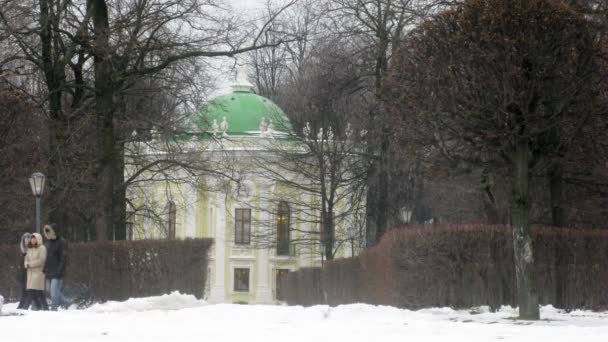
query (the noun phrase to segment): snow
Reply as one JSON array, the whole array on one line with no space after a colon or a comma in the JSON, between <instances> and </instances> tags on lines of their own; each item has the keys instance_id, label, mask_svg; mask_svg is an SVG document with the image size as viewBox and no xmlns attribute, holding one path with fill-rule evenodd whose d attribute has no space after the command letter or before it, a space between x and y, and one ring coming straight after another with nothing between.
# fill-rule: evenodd
<instances>
[{"instance_id":1,"label":"snow","mask_svg":"<svg viewBox=\"0 0 608 342\"><path fill-rule=\"evenodd\" d=\"M132 298L123 302L109 301L102 304L95 304L85 310L89 312L102 313L112 312L116 313L125 312L134 312L160 310L177 310L205 306L206 302L201 300L197 300L193 295L183 295L178 292L173 292L173 293L156 297L138 298Z\"/></svg>"},{"instance_id":2,"label":"snow","mask_svg":"<svg viewBox=\"0 0 608 342\"><path fill-rule=\"evenodd\" d=\"M541 308L542 321L535 322L514 320L518 310L506 306L496 313L492 313L485 307L458 311L447 308L436 308L413 311L387 307L362 304L345 305L336 307L320 306L311 307L225 304L209 304L192 296L173 293L165 296L133 299L122 302L109 302L92 306L84 310L73 309L56 312L39 312L16 310L16 303L4 304L4 316L0 317L0 335L3 341L15 341L21 338L44 338L45 342L108 341L143 341L147 342L164 341L333 341L420 341L425 342L448 341L452 342L489 341L579 342L594 341L606 341L608 334L608 312L601 313L585 311L567 313L549 306Z\"/></svg>"}]
</instances>

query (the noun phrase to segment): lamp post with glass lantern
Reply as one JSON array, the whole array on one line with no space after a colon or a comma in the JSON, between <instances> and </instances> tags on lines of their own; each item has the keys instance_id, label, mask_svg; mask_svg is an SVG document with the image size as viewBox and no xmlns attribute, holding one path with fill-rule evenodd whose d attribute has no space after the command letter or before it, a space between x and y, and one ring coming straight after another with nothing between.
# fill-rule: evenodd
<instances>
[{"instance_id":1,"label":"lamp post with glass lantern","mask_svg":"<svg viewBox=\"0 0 608 342\"><path fill-rule=\"evenodd\" d=\"M43 194L46 180L45 175L39 172L35 172L30 176L29 181L31 188L33 193L36 198L36 232L40 234L41 216L41 198Z\"/></svg>"}]
</instances>

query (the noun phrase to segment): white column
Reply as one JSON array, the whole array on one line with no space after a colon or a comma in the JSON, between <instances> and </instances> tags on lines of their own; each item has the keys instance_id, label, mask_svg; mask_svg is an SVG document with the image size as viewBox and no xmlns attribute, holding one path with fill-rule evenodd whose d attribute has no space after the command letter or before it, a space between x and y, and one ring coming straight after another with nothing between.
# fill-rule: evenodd
<instances>
[{"instance_id":1,"label":"white column","mask_svg":"<svg viewBox=\"0 0 608 342\"><path fill-rule=\"evenodd\" d=\"M226 252L225 247L226 235L226 231L225 227L226 223L226 215L225 202L222 198L220 201L215 201L215 195L213 195L213 200L210 199L209 203L215 207L214 212L214 224L213 228L214 234L214 248L215 252L214 259L214 265L215 281L213 282L209 298L209 302L215 303L220 302L225 302L225 261Z\"/></svg>"},{"instance_id":2,"label":"white column","mask_svg":"<svg viewBox=\"0 0 608 342\"><path fill-rule=\"evenodd\" d=\"M197 191L192 185L188 185L185 198L186 203L185 214L185 228L186 228L184 232L186 237L196 237L196 213L198 205Z\"/></svg>"},{"instance_id":3,"label":"white column","mask_svg":"<svg viewBox=\"0 0 608 342\"><path fill-rule=\"evenodd\" d=\"M258 272L258 282L257 287L256 302L268 304L269 303L273 303L272 288L271 289L272 283L271 279L272 273L272 265L270 264L269 251L266 247L258 250L257 266ZM268 210L265 210L260 213L260 222L268 222L269 218ZM261 200L260 207L267 208L268 202L264 200ZM260 225L259 230L267 229L264 225ZM265 234L261 231L260 231L261 235Z\"/></svg>"}]
</instances>

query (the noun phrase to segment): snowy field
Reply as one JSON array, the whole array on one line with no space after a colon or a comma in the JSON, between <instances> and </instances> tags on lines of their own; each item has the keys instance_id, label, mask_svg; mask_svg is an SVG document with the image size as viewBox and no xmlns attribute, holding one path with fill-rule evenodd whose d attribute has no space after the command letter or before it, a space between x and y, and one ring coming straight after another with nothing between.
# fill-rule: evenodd
<instances>
[{"instance_id":1,"label":"snowy field","mask_svg":"<svg viewBox=\"0 0 608 342\"><path fill-rule=\"evenodd\" d=\"M308 342L325 341L337 342L344 341L419 341L424 342L447 341L451 342L490 341L578 342L591 341L608 341L608 313L578 312L564 313L551 307L544 307L541 312L543 320L535 323L514 320L517 311L506 307L500 313L490 313L482 308L475 315L467 311L455 311L447 308L413 311L359 304L335 307L319 306L307 308L302 307L222 304L213 306L190 296L174 293L170 295L130 300L125 302L111 302L95 305L85 310L68 310L56 312L36 312L15 310L16 304L5 304L0 321L0 341L41 340L49 342L112 341L160 342L217 341L304 341Z\"/></svg>"}]
</instances>

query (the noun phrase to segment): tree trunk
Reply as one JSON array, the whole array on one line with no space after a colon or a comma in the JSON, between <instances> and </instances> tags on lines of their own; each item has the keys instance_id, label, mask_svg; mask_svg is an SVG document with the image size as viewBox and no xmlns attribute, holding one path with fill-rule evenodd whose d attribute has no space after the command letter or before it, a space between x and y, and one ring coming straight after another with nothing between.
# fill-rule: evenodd
<instances>
[{"instance_id":1,"label":"tree trunk","mask_svg":"<svg viewBox=\"0 0 608 342\"><path fill-rule=\"evenodd\" d=\"M95 110L96 120L98 163L96 177L96 189L97 203L95 215L95 224L98 241L103 241L113 237L113 212L115 153L114 154L115 144L113 114L113 97L114 93L112 81L112 67L109 55L110 50L109 39L109 26L107 5L104 0L90 0L89 4L92 8L92 14L94 29L95 55L94 59L95 75Z\"/></svg>"},{"instance_id":2,"label":"tree trunk","mask_svg":"<svg viewBox=\"0 0 608 342\"><path fill-rule=\"evenodd\" d=\"M492 180L485 169L482 176L481 188L485 195L483 201L484 210L487 224L498 224L500 220L498 210L496 206L496 200L493 192L492 191Z\"/></svg>"},{"instance_id":3,"label":"tree trunk","mask_svg":"<svg viewBox=\"0 0 608 342\"><path fill-rule=\"evenodd\" d=\"M377 196L378 189L376 181L378 177L377 174L378 162L374 161L368 173L366 184L367 182L366 203L366 246L371 247L377 243L377 223L375 218L376 216L377 200L378 194Z\"/></svg>"},{"instance_id":4,"label":"tree trunk","mask_svg":"<svg viewBox=\"0 0 608 342\"><path fill-rule=\"evenodd\" d=\"M116 148L114 174L114 182L113 217L114 221L113 226L114 231L113 238L116 240L127 240L126 221L126 188L124 180L124 147L121 142Z\"/></svg>"},{"instance_id":5,"label":"tree trunk","mask_svg":"<svg viewBox=\"0 0 608 342\"><path fill-rule=\"evenodd\" d=\"M65 83L65 72L56 55L53 38L53 25L56 14L50 8L54 5L47 0L39 1L40 16L39 20L40 28L41 54L46 86L49 94L49 155L45 196L43 211L47 213L48 220L58 225L59 229L64 233L68 231L69 225L68 217L72 211L69 204L73 199L65 195L68 185L64 178L67 161L71 160L72 152L67 145L68 130L65 116L62 110L62 88Z\"/></svg>"},{"instance_id":6,"label":"tree trunk","mask_svg":"<svg viewBox=\"0 0 608 342\"><path fill-rule=\"evenodd\" d=\"M379 148L375 151L381 155L374 161L373 169L368 180L366 223L368 234L367 244L370 246L378 243L387 229L388 215L389 168L390 130L387 118L387 112L381 108L379 111L372 111L370 123L379 123L379 137L375 136L380 143ZM378 38L376 54L375 71L375 89L377 98L380 100L384 78L388 68L388 52L390 40L388 32L381 31L376 33ZM378 142L372 141L370 147Z\"/></svg>"},{"instance_id":7,"label":"tree trunk","mask_svg":"<svg viewBox=\"0 0 608 342\"><path fill-rule=\"evenodd\" d=\"M550 189L550 199L552 219L552 225L556 227L565 227L566 225L563 204L563 167L562 162L558 161L554 163L549 171Z\"/></svg>"},{"instance_id":8,"label":"tree trunk","mask_svg":"<svg viewBox=\"0 0 608 342\"><path fill-rule=\"evenodd\" d=\"M514 171L513 176L512 220L513 228L513 239L514 261L516 274L517 292L520 319L539 320L539 312L538 299L535 287L533 272L534 262L532 240L530 234L529 211L529 149L527 139L521 138L516 143L515 150L513 154Z\"/></svg>"},{"instance_id":9,"label":"tree trunk","mask_svg":"<svg viewBox=\"0 0 608 342\"><path fill-rule=\"evenodd\" d=\"M375 212L376 226L376 242L379 242L381 238L388 229L387 225L388 219L388 211L389 171L390 166L389 163L390 159L388 155L389 153L389 139L388 128L383 127L382 131L379 168L378 178L377 205Z\"/></svg>"},{"instance_id":10,"label":"tree trunk","mask_svg":"<svg viewBox=\"0 0 608 342\"><path fill-rule=\"evenodd\" d=\"M329 261L334 259L334 250L335 238L333 216L333 210L329 210L323 213L324 244L325 254L325 259Z\"/></svg>"},{"instance_id":11,"label":"tree trunk","mask_svg":"<svg viewBox=\"0 0 608 342\"><path fill-rule=\"evenodd\" d=\"M69 153L66 148L66 129L63 121L56 112L56 106L62 103L51 100L49 104L50 119L49 122L49 151L57 151L57 153L49 152L46 187L45 192L44 211L47 212L49 221L57 225L66 238L72 239L71 235L66 229L69 224L66 214L70 212L68 203L69 199L65 195L67 185L64 179L65 175L65 160L70 158Z\"/></svg>"}]
</instances>

